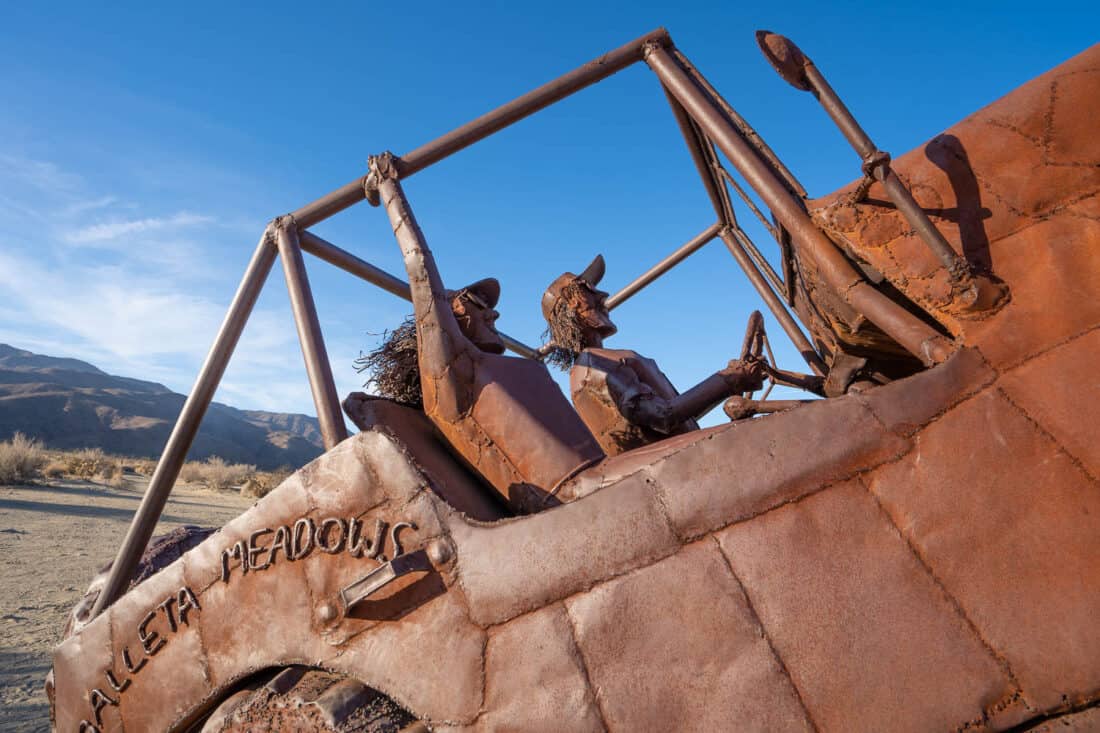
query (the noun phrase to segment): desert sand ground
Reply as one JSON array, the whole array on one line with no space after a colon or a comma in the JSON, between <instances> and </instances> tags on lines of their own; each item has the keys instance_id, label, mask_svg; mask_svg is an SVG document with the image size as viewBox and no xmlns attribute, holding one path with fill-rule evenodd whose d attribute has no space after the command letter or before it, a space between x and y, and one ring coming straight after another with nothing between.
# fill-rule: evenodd
<instances>
[{"instance_id":1,"label":"desert sand ground","mask_svg":"<svg viewBox=\"0 0 1100 733\"><path fill-rule=\"evenodd\" d=\"M43 688L52 649L59 639L67 615L97 571L113 558L148 480L128 475L121 489L85 481L57 481L31 486L0 486L0 731L44 731L49 729L48 705ZM219 527L252 503L235 492L213 492L191 487L177 487L166 507L156 531L157 535L184 524Z\"/></svg>"}]
</instances>

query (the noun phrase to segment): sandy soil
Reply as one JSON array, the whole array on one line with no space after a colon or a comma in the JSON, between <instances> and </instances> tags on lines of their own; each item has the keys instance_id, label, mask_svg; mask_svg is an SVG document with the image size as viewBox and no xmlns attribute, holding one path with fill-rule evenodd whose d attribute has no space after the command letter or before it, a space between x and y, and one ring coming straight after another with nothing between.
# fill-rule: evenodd
<instances>
[{"instance_id":1,"label":"sandy soil","mask_svg":"<svg viewBox=\"0 0 1100 733\"><path fill-rule=\"evenodd\" d=\"M48 706L43 688L53 646L59 641L65 618L97 571L113 558L144 490L147 480L128 476L124 488L115 488L84 481L52 481L46 486L0 486L0 731L43 731L49 728ZM219 527L253 503L233 492L214 493L191 487L177 487L167 505L155 533L160 534L183 524Z\"/></svg>"}]
</instances>

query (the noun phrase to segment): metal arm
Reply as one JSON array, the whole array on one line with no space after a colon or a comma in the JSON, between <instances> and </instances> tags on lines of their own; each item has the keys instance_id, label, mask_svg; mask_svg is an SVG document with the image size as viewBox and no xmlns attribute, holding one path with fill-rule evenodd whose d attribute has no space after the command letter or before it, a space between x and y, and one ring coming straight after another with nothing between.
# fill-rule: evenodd
<instances>
[{"instance_id":1,"label":"metal arm","mask_svg":"<svg viewBox=\"0 0 1100 733\"><path fill-rule=\"evenodd\" d=\"M453 311L432 253L417 223L392 166L392 157L385 155L371 158L372 176L378 181L378 190L405 260L417 325L418 357L426 413L438 415L448 421L457 420L472 404L472 384L468 374L457 366L462 359L471 367L473 361L481 358L482 352L463 334Z\"/></svg>"}]
</instances>

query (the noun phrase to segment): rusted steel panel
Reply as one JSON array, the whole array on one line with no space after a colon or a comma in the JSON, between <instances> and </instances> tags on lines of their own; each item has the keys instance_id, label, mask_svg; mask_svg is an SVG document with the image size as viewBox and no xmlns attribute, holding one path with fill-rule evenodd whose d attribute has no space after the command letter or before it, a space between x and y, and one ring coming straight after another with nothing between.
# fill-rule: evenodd
<instances>
[{"instance_id":1,"label":"rusted steel panel","mask_svg":"<svg viewBox=\"0 0 1100 733\"><path fill-rule=\"evenodd\" d=\"M891 284L928 312L966 344L978 346L994 367L1017 363L1100 322L1100 300L1080 295L1100 290L1100 266L1094 252L1100 226L1100 140L1094 122L1100 115L1100 44L1030 82L964 120L891 164L958 254L962 254L972 266L1006 283L1011 299L995 317L965 316L952 311L949 272L923 246L896 209L881 202L887 197L878 183L872 185L863 203L850 200L859 182L809 203L815 220L856 255L880 271ZM1035 229L1021 238L1009 235Z\"/></svg>"},{"instance_id":2,"label":"rusted steel panel","mask_svg":"<svg viewBox=\"0 0 1100 733\"><path fill-rule=\"evenodd\" d=\"M458 561L464 590L470 602L472 618L481 625L496 624L566 597L604 579L641 567L673 552L678 543L658 503L653 487L645 483L639 474L597 492L583 502L575 502L516 521L483 528L455 522L450 528L461 554ZM498 561L504 555L509 562Z\"/></svg>"},{"instance_id":3,"label":"rusted steel panel","mask_svg":"<svg viewBox=\"0 0 1100 733\"><path fill-rule=\"evenodd\" d=\"M121 687L120 673L129 671L119 658L119 672L115 673L116 657L111 638L110 606L104 613L54 649L53 656L54 691L51 696L51 719L54 731L105 731L118 729L118 695L105 673L110 670L117 686ZM130 667L135 666L136 656L129 656Z\"/></svg>"},{"instance_id":4,"label":"rusted steel panel","mask_svg":"<svg viewBox=\"0 0 1100 733\"><path fill-rule=\"evenodd\" d=\"M817 726L826 731L869 730L913 731L957 730L961 722L977 725L1019 691L1002 666L940 588L860 482L851 480L723 531L718 537L750 600Z\"/></svg>"},{"instance_id":5,"label":"rusted steel panel","mask_svg":"<svg viewBox=\"0 0 1100 733\"><path fill-rule=\"evenodd\" d=\"M640 571L604 583L589 592L566 601L579 648L609 730L813 731L796 691L771 648L741 588L714 541L708 538Z\"/></svg>"},{"instance_id":6,"label":"rusted steel panel","mask_svg":"<svg viewBox=\"0 0 1100 733\"><path fill-rule=\"evenodd\" d=\"M453 553L435 553L435 569L348 615L340 605L339 590L396 555L447 540L434 493L426 490L427 483L392 437L371 430L347 440L299 472L219 532L125 596L78 635L63 642L56 652L58 730L75 730L100 707L100 730L163 730L190 719L213 690L223 689L251 673L278 665L319 663L357 678L434 721L472 721L481 705L483 632L470 623L454 574ZM99 700L112 679L126 689L109 694L119 705ZM88 644L99 638L101 650L89 655ZM242 618L241 608L253 609ZM445 668L438 659L452 660Z\"/></svg>"},{"instance_id":7,"label":"rusted steel panel","mask_svg":"<svg viewBox=\"0 0 1100 733\"><path fill-rule=\"evenodd\" d=\"M1100 451L1097 447L1097 436L1100 423L1100 379L1096 378L1095 366L1100 355L1100 330L1094 329L1003 374L998 383L1008 398L1053 437L1068 454L1078 461L1092 477L1100 477Z\"/></svg>"},{"instance_id":8,"label":"rusted steel panel","mask_svg":"<svg viewBox=\"0 0 1100 733\"><path fill-rule=\"evenodd\" d=\"M587 683L585 667L574 641L571 623L562 604L556 604L520 618L509 624L493 629L486 650L486 714L479 718L476 730L487 732L506 729L527 731L531 733L556 733L561 730L579 733L600 733L606 729L595 699L595 692Z\"/></svg>"},{"instance_id":9,"label":"rusted steel panel","mask_svg":"<svg viewBox=\"0 0 1100 733\"><path fill-rule=\"evenodd\" d=\"M940 368L923 372L908 378L856 395L856 399L868 406L877 421L888 429L901 435L910 435L966 398L975 394L995 380L997 375L974 348L962 348L950 357ZM919 395L921 399L914 399L912 395Z\"/></svg>"},{"instance_id":10,"label":"rusted steel panel","mask_svg":"<svg viewBox=\"0 0 1100 733\"><path fill-rule=\"evenodd\" d=\"M195 591L187 582L183 563L177 561L143 583L133 592L151 600L150 604L119 603L113 608L110 616L111 636L119 684L117 716L124 730L166 730L178 719L184 716L195 700L202 700L214 692L213 680L208 676L205 640L199 628L199 620L204 611ZM135 671L131 673L125 659L131 659Z\"/></svg>"},{"instance_id":11,"label":"rusted steel panel","mask_svg":"<svg viewBox=\"0 0 1100 733\"><path fill-rule=\"evenodd\" d=\"M816 402L792 412L780 413L745 424L733 424L711 429L705 444L673 453L659 461L655 460L646 471L657 486L671 521L681 537L695 537L801 497L849 475L855 466L866 467L890 460L908 450L908 442L884 430L853 396ZM735 480L729 475L734 466L741 467ZM802 449L812 443L816 450Z\"/></svg>"},{"instance_id":12,"label":"rusted steel panel","mask_svg":"<svg viewBox=\"0 0 1100 733\"><path fill-rule=\"evenodd\" d=\"M1094 621L1100 611L1100 498L1095 483L1066 452L993 385L914 435L914 452L896 463L871 473L866 482L906 538L972 622L987 644L1002 657L1020 684L1024 701L1035 710L1048 710L1094 697L1100 685L1100 629Z\"/></svg>"}]
</instances>

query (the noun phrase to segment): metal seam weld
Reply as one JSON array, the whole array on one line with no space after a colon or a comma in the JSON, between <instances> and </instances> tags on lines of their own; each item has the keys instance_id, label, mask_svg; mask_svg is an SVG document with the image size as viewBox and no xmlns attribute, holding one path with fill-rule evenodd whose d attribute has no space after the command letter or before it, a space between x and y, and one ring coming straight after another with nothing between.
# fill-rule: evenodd
<instances>
[{"instance_id":1,"label":"metal seam weld","mask_svg":"<svg viewBox=\"0 0 1100 733\"><path fill-rule=\"evenodd\" d=\"M713 542L718 554L727 570L744 597L746 606L753 621L759 629L761 636L766 642L784 677L788 682L806 717L812 729L816 733L821 730L814 718L786 663L780 654L772 638L758 613L746 586L734 569L730 560L717 537L712 533L709 537Z\"/></svg>"}]
</instances>

